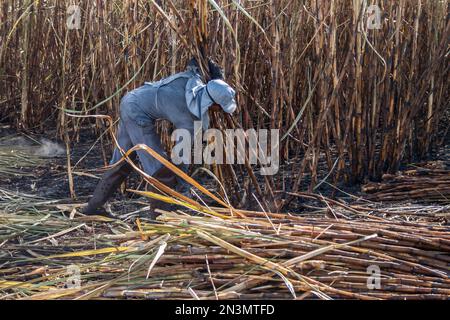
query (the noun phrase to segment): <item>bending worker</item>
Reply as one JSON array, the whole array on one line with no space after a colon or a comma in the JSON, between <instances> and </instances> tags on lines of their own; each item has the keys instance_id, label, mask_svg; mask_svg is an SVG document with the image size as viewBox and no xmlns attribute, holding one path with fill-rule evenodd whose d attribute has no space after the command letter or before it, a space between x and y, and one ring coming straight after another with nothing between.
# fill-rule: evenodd
<instances>
[{"instance_id":1,"label":"bending worker","mask_svg":"<svg viewBox=\"0 0 450 320\"><path fill-rule=\"evenodd\" d=\"M120 119L117 139L120 146L125 152L138 144L145 144L166 158L168 158L161 144L160 136L156 133L156 120L165 119L172 123L176 129L185 129L194 134L194 121L202 121L203 130L207 129L209 124L208 109L221 110L227 113L232 113L236 109L235 92L223 79L222 70L214 63L209 60L209 67L212 80L206 84L202 82L195 59L188 64L187 70L153 83L146 83L142 86L126 94L122 99L120 105ZM102 215L106 213L103 207L107 200L111 197L121 184L132 171L131 165L124 161L106 172L97 186L87 206L82 210L85 215ZM143 150L138 150L137 155L144 171L161 182L172 188L177 185L177 177L157 160ZM110 164L112 165L118 162L122 157L121 151L116 146ZM135 159L135 153L129 157Z\"/></svg>"}]
</instances>

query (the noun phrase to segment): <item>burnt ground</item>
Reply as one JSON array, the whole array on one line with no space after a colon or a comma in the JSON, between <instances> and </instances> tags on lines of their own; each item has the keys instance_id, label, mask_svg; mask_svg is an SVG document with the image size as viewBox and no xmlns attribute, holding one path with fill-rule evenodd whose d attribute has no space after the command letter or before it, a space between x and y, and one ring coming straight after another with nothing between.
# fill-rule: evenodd
<instances>
[{"instance_id":1,"label":"burnt ground","mask_svg":"<svg viewBox=\"0 0 450 320\"><path fill-rule=\"evenodd\" d=\"M95 187L111 154L111 146L106 143L103 147L99 140L96 144L98 136L91 130L80 130L81 133L77 141L71 141L70 152L71 164L73 171L74 190L76 195L75 199L70 198L69 182L67 172L67 157L64 143L55 139L56 133L51 131L44 134L37 134L18 132L8 126L0 126L0 147L4 150L19 150L22 158L18 157L8 165L16 170L18 174L2 174L1 169L2 165L0 162L0 188L12 191L36 195L46 199L67 200L67 203L86 203ZM129 192L117 192L111 202L111 208L114 213L120 215L143 209L148 206L148 200ZM326 184L322 185L317 191L326 196L335 196L347 201L351 199L350 194L359 197L363 197L359 185L341 185L337 186L341 191ZM285 211L298 212L313 208L316 201L303 201L293 201ZM134 189L143 189L145 185L142 179L134 172L127 181L127 188ZM216 187L213 180L205 174L194 177L198 182L213 191ZM245 208L259 210L259 205L248 196ZM437 154L437 158L449 162L449 147ZM302 189L307 191L309 183L309 178L305 177ZM323 161L324 173L328 171ZM31 164L25 160L31 158Z\"/></svg>"}]
</instances>

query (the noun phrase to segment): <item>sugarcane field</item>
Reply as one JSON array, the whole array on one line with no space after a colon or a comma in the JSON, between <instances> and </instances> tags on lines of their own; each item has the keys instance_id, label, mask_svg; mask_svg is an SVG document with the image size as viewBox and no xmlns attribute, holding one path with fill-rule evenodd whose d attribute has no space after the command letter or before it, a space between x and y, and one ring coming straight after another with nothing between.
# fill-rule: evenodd
<instances>
[{"instance_id":1,"label":"sugarcane field","mask_svg":"<svg viewBox=\"0 0 450 320\"><path fill-rule=\"evenodd\" d=\"M0 5L0 300L183 300L260 301L237 314L280 315L281 309L266 301L287 300L450 300L450 89L449 75L450 41L449 0L1 0ZM180 303L173 315L206 317L217 311Z\"/></svg>"}]
</instances>

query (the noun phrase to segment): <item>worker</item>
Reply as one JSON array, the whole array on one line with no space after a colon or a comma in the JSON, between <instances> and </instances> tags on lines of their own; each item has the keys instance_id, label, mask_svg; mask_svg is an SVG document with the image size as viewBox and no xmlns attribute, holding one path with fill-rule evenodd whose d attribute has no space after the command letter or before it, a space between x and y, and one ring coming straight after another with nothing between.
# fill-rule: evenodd
<instances>
[{"instance_id":1,"label":"worker","mask_svg":"<svg viewBox=\"0 0 450 320\"><path fill-rule=\"evenodd\" d=\"M151 83L147 82L140 87L128 93L121 99L120 108L120 118L117 137L118 144L125 152L138 144L145 144L167 159L167 155L162 146L160 137L156 131L156 121L160 119L166 120L172 123L176 129L187 129L193 137L194 133L194 121L201 121L203 130L207 130L209 123L208 110L223 111L231 114L236 110L235 92L228 84L223 81L223 73L219 66L210 60L208 64L211 80L205 84L201 79L197 62L193 58L187 66L187 70L156 82ZM89 215L109 215L103 206L132 171L132 167L127 161L123 161L109 169L103 176L87 205L82 209L82 213ZM149 175L170 187L174 188L180 185L181 181L172 171L168 169L144 150L138 150L137 155L138 159L144 171ZM121 160L123 156L121 150L116 146L110 164L114 165ZM129 156L132 161L136 158L136 152ZM186 164L180 169L187 171Z\"/></svg>"}]
</instances>

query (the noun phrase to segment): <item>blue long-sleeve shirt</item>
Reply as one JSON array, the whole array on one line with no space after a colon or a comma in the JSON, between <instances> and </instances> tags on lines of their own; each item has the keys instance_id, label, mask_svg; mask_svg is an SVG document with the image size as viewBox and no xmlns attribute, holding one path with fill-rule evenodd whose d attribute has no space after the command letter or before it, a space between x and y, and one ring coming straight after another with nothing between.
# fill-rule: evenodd
<instances>
[{"instance_id":1,"label":"blue long-sleeve shirt","mask_svg":"<svg viewBox=\"0 0 450 320\"><path fill-rule=\"evenodd\" d=\"M190 127L189 123L193 123L193 121L202 121L203 130L207 129L209 125L208 109L214 102L210 96L204 84L195 68L191 68L184 72L178 73L169 77L156 82L147 82L142 86L130 92L123 97L121 104L121 114L124 112L138 124L142 126L152 124L157 119L164 119L169 121L174 124L176 128ZM233 112L234 110L223 110L226 112Z\"/></svg>"}]
</instances>

